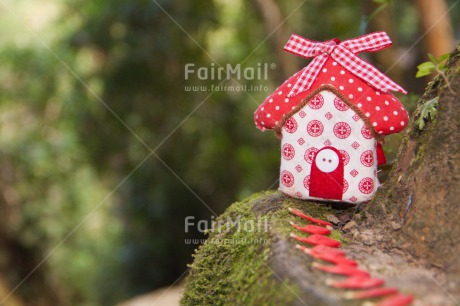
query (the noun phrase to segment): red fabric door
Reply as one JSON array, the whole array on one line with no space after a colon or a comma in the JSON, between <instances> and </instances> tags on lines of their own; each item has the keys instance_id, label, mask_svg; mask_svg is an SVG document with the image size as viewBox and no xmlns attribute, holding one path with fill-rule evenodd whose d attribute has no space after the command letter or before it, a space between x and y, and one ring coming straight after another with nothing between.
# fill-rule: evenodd
<instances>
[{"instance_id":1,"label":"red fabric door","mask_svg":"<svg viewBox=\"0 0 460 306\"><path fill-rule=\"evenodd\" d=\"M344 168L342 155L335 147L324 147L316 153L313 162L310 175L310 184L309 195L315 197L326 199L342 200L344 176Z\"/></svg>"}]
</instances>

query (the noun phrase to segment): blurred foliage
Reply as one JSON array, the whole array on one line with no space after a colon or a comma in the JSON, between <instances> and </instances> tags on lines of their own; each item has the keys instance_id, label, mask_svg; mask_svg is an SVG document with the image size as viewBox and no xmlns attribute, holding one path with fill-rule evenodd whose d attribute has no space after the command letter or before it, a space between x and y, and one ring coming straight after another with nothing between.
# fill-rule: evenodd
<instances>
[{"instance_id":1,"label":"blurred foliage","mask_svg":"<svg viewBox=\"0 0 460 306\"><path fill-rule=\"evenodd\" d=\"M252 114L257 106L278 84L274 83L279 67L268 71L269 80L201 80L196 77L184 79L184 66L192 62L196 68L242 64L243 68L265 63L279 65L269 48L261 14L252 2L237 0L192 1L171 1L149 0L125 1L40 0L33 3L29 1L4 1L0 15L0 189L0 277L8 279L11 288L15 286L44 259L44 263L16 291L30 305L111 305L123 299L172 283L184 272L196 245L186 245L183 239L203 237L195 230L184 234L184 220L186 216L210 220L214 214L220 214L228 204L260 190L275 188L279 165L278 140L270 133L262 134L254 128ZM348 0L310 0L295 11L301 1L279 3L283 15L288 17L286 24L292 31L318 40L359 35L359 21L366 16L363 2ZM403 50L409 48L418 34L416 12L411 4L388 2L398 34L394 43ZM185 86L215 86L264 85L269 91L186 91ZM416 98L423 90L423 85L403 103L411 110ZM399 143L398 139L388 143L387 150L393 159ZM418 46L412 54L416 58L422 50ZM405 70L415 69L415 59Z\"/></svg>"}]
</instances>

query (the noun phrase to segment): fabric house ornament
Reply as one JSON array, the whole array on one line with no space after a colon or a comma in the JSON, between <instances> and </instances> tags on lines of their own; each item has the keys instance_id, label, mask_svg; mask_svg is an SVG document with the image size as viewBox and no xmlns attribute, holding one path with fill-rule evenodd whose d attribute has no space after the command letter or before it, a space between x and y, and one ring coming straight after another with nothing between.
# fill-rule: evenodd
<instances>
[{"instance_id":1,"label":"fabric house ornament","mask_svg":"<svg viewBox=\"0 0 460 306\"><path fill-rule=\"evenodd\" d=\"M356 203L369 201L378 187L377 166L386 163L381 145L384 135L401 132L408 124L408 114L404 107L390 91L407 92L401 87L356 54L363 52L374 52L390 46L391 41L385 32L377 32L341 42L337 39L320 42L312 41L293 34L285 46L283 50L305 58L313 58L310 64L289 78L259 106L255 113L255 124L261 130L273 129L281 139L280 191L295 198Z\"/></svg>"}]
</instances>

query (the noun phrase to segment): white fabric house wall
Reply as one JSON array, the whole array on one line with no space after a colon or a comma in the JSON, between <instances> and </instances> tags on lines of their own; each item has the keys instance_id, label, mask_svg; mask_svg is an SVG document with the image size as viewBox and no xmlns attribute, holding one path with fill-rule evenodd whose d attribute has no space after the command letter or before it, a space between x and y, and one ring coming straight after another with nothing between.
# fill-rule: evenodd
<instances>
[{"instance_id":1,"label":"white fabric house wall","mask_svg":"<svg viewBox=\"0 0 460 306\"><path fill-rule=\"evenodd\" d=\"M279 190L291 196L303 199L309 199L358 203L370 200L379 185L377 174L377 161L376 150L377 142L367 128L365 123L359 115L331 91L322 91L308 102L305 106L289 118L282 127L280 185ZM343 190L342 199L334 200L309 196L310 178L312 166L318 151L327 147L335 148L341 154L336 156L342 159L343 169ZM322 159L331 162L329 158L323 159L323 154L336 154L331 150L324 150L315 167L328 172L334 167L334 160L325 167L333 167L327 171L320 163ZM325 184L325 190L330 187Z\"/></svg>"}]
</instances>

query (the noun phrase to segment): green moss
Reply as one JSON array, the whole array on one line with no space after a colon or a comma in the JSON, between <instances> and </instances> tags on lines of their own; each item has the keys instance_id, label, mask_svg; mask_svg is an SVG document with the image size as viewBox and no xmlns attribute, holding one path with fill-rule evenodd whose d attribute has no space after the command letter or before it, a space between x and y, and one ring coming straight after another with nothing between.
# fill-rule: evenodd
<instances>
[{"instance_id":1,"label":"green moss","mask_svg":"<svg viewBox=\"0 0 460 306\"><path fill-rule=\"evenodd\" d=\"M191 270L187 282L181 304L186 305L290 305L299 293L299 287L290 280L280 280L274 276L269 264L274 233L279 237L286 238L293 231L289 221L296 220L288 211L288 207L299 209L314 217L323 219L332 212L331 208L325 205L303 201L287 197L278 192L270 191L254 195L243 201L232 204L215 222L221 224L220 233L216 228L210 232L207 242L199 248L194 256L194 262L190 266ZM254 223L254 231L243 230L244 224ZM333 231L332 238L344 242L338 231ZM232 223L239 218L240 228ZM264 226L266 221L270 230L266 232ZM301 219L295 221L302 225Z\"/></svg>"},{"instance_id":2,"label":"green moss","mask_svg":"<svg viewBox=\"0 0 460 306\"><path fill-rule=\"evenodd\" d=\"M333 230L330 235L331 238L336 240L342 243L342 247L346 245L347 244L347 240L342 236L341 232L337 230Z\"/></svg>"},{"instance_id":3,"label":"green moss","mask_svg":"<svg viewBox=\"0 0 460 306\"><path fill-rule=\"evenodd\" d=\"M267 195L273 195L273 191L254 195L244 201L233 204L215 221L222 224L222 233L217 230L210 232L207 242L201 246L194 256L194 263L190 265L191 270L181 303L187 305L275 305L292 301L295 296L290 292L298 290L297 286L288 282L282 285L272 276L272 271L266 263L270 256L271 242L268 231L264 230L265 220L270 224L272 217L276 218L277 212L259 216L258 220L252 211L255 202L264 200ZM244 231L244 223L250 229L250 223L254 224L254 231ZM233 222L239 218L240 230ZM260 223L262 228L257 228Z\"/></svg>"}]
</instances>

